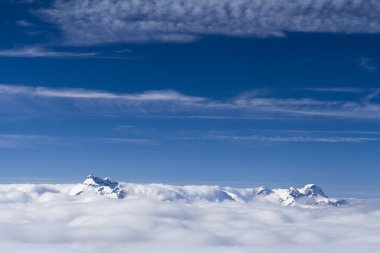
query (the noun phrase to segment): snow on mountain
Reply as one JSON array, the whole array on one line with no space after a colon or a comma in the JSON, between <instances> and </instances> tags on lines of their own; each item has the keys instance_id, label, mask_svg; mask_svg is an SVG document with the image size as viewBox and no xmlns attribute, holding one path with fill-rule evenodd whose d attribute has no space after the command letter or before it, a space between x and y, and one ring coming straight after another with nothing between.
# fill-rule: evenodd
<instances>
[{"instance_id":1,"label":"snow on mountain","mask_svg":"<svg viewBox=\"0 0 380 253\"><path fill-rule=\"evenodd\" d=\"M131 184L119 183L108 178L104 179L91 175L86 178L82 184L77 185L71 190L70 195L75 196L86 194L95 194L118 199L127 199L148 198L160 201L178 201L190 203L197 201L218 202L226 201L249 202L255 199L277 203L287 206L341 206L348 203L344 200L339 200L330 198L325 194L321 188L313 184L309 184L302 188L298 189L292 187L288 189L269 189L262 186L257 188L237 188L214 186L197 185L183 186L177 186L161 184Z\"/></svg>"},{"instance_id":2,"label":"snow on mountain","mask_svg":"<svg viewBox=\"0 0 380 253\"><path fill-rule=\"evenodd\" d=\"M316 185L312 184L308 184L303 187L304 188L296 189L292 187L288 189L277 189L272 191L280 198L281 202L284 206L288 206L297 204L310 205L327 205L338 206L345 205L347 201L343 200L331 199L325 194L321 188Z\"/></svg>"},{"instance_id":3,"label":"snow on mountain","mask_svg":"<svg viewBox=\"0 0 380 253\"><path fill-rule=\"evenodd\" d=\"M95 192L99 195L104 195L113 198L123 199L126 195L125 191L122 188L121 184L115 181L113 181L109 178L104 178L104 179L94 176L90 175L88 176L87 176L83 183L74 187L70 193L72 195L79 195L86 191L90 191Z\"/></svg>"}]
</instances>

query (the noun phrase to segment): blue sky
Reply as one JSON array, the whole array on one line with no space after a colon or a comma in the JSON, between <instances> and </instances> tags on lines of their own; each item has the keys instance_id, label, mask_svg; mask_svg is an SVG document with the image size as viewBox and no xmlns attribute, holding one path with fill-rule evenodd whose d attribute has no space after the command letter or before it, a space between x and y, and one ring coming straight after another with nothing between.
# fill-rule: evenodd
<instances>
[{"instance_id":1,"label":"blue sky","mask_svg":"<svg viewBox=\"0 0 380 253\"><path fill-rule=\"evenodd\" d=\"M3 182L38 181L79 181L88 173L136 182L209 183L248 186L261 184L279 186L300 185L311 182L335 189L340 195L343 189L378 188L380 153L380 52L378 48L380 41L380 4L375 1L294 1L290 4L286 1L201 1L159 0L155 2L121 0L69 1L7 0L0 3L0 28L2 32L0 43L0 164Z\"/></svg>"}]
</instances>

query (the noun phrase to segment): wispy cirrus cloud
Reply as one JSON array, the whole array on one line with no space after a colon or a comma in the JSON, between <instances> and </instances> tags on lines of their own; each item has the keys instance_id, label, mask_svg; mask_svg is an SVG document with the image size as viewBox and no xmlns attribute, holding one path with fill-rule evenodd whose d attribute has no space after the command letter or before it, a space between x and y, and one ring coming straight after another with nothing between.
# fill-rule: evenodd
<instances>
[{"instance_id":1,"label":"wispy cirrus cloud","mask_svg":"<svg viewBox=\"0 0 380 253\"><path fill-rule=\"evenodd\" d=\"M16 23L18 26L25 27L32 27L33 25L34 24L29 21L25 19L20 19L22 20L17 20Z\"/></svg>"},{"instance_id":2,"label":"wispy cirrus cloud","mask_svg":"<svg viewBox=\"0 0 380 253\"><path fill-rule=\"evenodd\" d=\"M364 69L370 72L373 72L377 70L378 68L377 66L372 59L365 57L361 57L363 58L360 58L359 62L359 66Z\"/></svg>"},{"instance_id":3,"label":"wispy cirrus cloud","mask_svg":"<svg viewBox=\"0 0 380 253\"><path fill-rule=\"evenodd\" d=\"M187 96L175 91L171 90L152 91L148 91L140 93L131 94L115 93L105 91L89 90L91 89L72 88L68 89L62 88L57 88L57 89L45 87L17 86L19 85L0 85L0 94L27 95L42 97L53 98L82 99L93 99L128 100L145 102L150 101L171 101L194 102L198 102L206 100L205 98L197 97Z\"/></svg>"},{"instance_id":4,"label":"wispy cirrus cloud","mask_svg":"<svg viewBox=\"0 0 380 253\"><path fill-rule=\"evenodd\" d=\"M292 1L284 0L232 0L161 0L153 1L131 0L116 0L70 1L55 0L52 6L39 12L42 18L57 25L61 30L66 43L77 44L90 44L124 42L145 42L149 41L170 42L189 42L206 35L220 35L244 37L249 36L263 37L272 36L284 36L285 32L317 32L340 33L380 33L380 3L376 0L324 0L314 1L296 0Z\"/></svg>"},{"instance_id":5,"label":"wispy cirrus cloud","mask_svg":"<svg viewBox=\"0 0 380 253\"><path fill-rule=\"evenodd\" d=\"M138 57L130 55L132 51L127 49L121 50L117 50L113 52L99 52L75 51L69 51L65 49L60 48L59 50L38 46L27 46L25 47L19 47L8 49L0 49L0 57L19 58L44 58L67 59L81 59L86 58L109 59L130 60L134 60L138 59Z\"/></svg>"},{"instance_id":6,"label":"wispy cirrus cloud","mask_svg":"<svg viewBox=\"0 0 380 253\"><path fill-rule=\"evenodd\" d=\"M53 146L57 147L68 146L82 146L98 144L105 145L160 145L165 142L175 140L180 142L189 141L208 141L246 143L355 143L380 142L380 132L372 131L326 131L304 130L246 130L242 132L224 131L207 131L195 132L190 130L171 132L161 132L158 136L156 132L149 129L138 127L127 126L127 129L136 128L134 131L128 131L128 138L124 135L111 137L91 136L86 137L54 135L22 134L0 134L0 149L21 149L38 148L42 146Z\"/></svg>"},{"instance_id":7,"label":"wispy cirrus cloud","mask_svg":"<svg viewBox=\"0 0 380 253\"><path fill-rule=\"evenodd\" d=\"M41 47L21 47L23 48L1 49L0 52L0 57L26 58L87 58L94 57L98 55L96 52L87 52L89 53L79 52L57 51L48 49Z\"/></svg>"},{"instance_id":8,"label":"wispy cirrus cloud","mask_svg":"<svg viewBox=\"0 0 380 253\"><path fill-rule=\"evenodd\" d=\"M48 145L57 143L57 138L51 136L39 135L16 134L1 134L0 137L0 148L31 148L36 146L37 145Z\"/></svg>"},{"instance_id":9,"label":"wispy cirrus cloud","mask_svg":"<svg viewBox=\"0 0 380 253\"><path fill-rule=\"evenodd\" d=\"M324 143L352 143L375 142L380 142L380 137L377 138L373 137L352 137L330 136L285 136L279 135L275 136L255 135L205 135L207 136L191 137L184 137L179 139L184 140L190 140L213 141L222 141L245 142L273 142L282 143L286 142L301 143L308 143L312 142L317 143L317 142Z\"/></svg>"},{"instance_id":10,"label":"wispy cirrus cloud","mask_svg":"<svg viewBox=\"0 0 380 253\"><path fill-rule=\"evenodd\" d=\"M214 99L205 97L189 96L172 90L147 91L136 93L121 93L84 89L73 89L19 86L15 85L0 85L0 113L45 112L76 112L89 113L97 115L131 115L149 117L164 116L175 116L209 118L255 118L266 117L273 118L306 117L325 117L345 119L361 119L380 120L380 105L377 101L380 92L375 89L363 94L356 98L348 100L344 97L331 100L324 99L315 95L307 97L301 97L297 94L285 97L270 97L270 94L262 95L252 92L240 95L236 97L221 99Z\"/></svg>"},{"instance_id":11,"label":"wispy cirrus cloud","mask_svg":"<svg viewBox=\"0 0 380 253\"><path fill-rule=\"evenodd\" d=\"M0 134L0 149L5 149L36 148L42 146L66 146L89 145L95 144L118 145L157 145L160 143L154 139L142 138L113 137L82 137L58 136L46 135L24 134Z\"/></svg>"},{"instance_id":12,"label":"wispy cirrus cloud","mask_svg":"<svg viewBox=\"0 0 380 253\"><path fill-rule=\"evenodd\" d=\"M316 87L312 88L305 88L302 90L317 92L336 93L365 93L370 92L367 90L362 88L354 87Z\"/></svg>"},{"instance_id":13,"label":"wispy cirrus cloud","mask_svg":"<svg viewBox=\"0 0 380 253\"><path fill-rule=\"evenodd\" d=\"M376 142L380 142L380 131L374 131L337 130L333 131L322 130L276 129L250 129L252 130L236 131L227 130L219 131L196 131L178 132L175 138L179 140L188 141L213 141L228 142L251 143L355 143Z\"/></svg>"}]
</instances>

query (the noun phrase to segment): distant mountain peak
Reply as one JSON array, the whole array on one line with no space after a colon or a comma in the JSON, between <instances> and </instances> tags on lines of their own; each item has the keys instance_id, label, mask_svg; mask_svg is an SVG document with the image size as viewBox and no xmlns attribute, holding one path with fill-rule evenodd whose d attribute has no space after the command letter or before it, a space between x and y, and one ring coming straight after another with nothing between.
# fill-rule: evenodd
<instances>
[{"instance_id":1,"label":"distant mountain peak","mask_svg":"<svg viewBox=\"0 0 380 253\"><path fill-rule=\"evenodd\" d=\"M114 189L119 186L119 183L115 181L112 181L110 178L106 177L102 179L102 178L91 175L88 175L84 181L83 184L86 185L93 187L109 187L112 189Z\"/></svg>"},{"instance_id":2,"label":"distant mountain peak","mask_svg":"<svg viewBox=\"0 0 380 253\"><path fill-rule=\"evenodd\" d=\"M293 187L290 187L289 190L289 195L295 198L297 198L301 196L302 195L299 190Z\"/></svg>"},{"instance_id":3,"label":"distant mountain peak","mask_svg":"<svg viewBox=\"0 0 380 253\"><path fill-rule=\"evenodd\" d=\"M276 201L285 206L291 206L295 205L304 206L341 206L348 203L344 200L338 200L329 198L320 187L315 184L308 184L301 188L277 189L269 189L263 186L256 188L250 188L246 189L214 186L178 186L158 184L143 185L135 184L121 184L108 178L102 178L90 175L85 178L82 184L75 187L71 192L72 195L79 195L93 192L99 195L120 199L127 198L141 198L139 197L149 198L161 201L180 201L189 202L200 201L215 202L228 201L249 202L256 198L263 201Z\"/></svg>"},{"instance_id":4,"label":"distant mountain peak","mask_svg":"<svg viewBox=\"0 0 380 253\"><path fill-rule=\"evenodd\" d=\"M261 186L257 188L256 193L258 195L268 195L273 193L274 192L270 189L263 186Z\"/></svg>"},{"instance_id":5,"label":"distant mountain peak","mask_svg":"<svg viewBox=\"0 0 380 253\"><path fill-rule=\"evenodd\" d=\"M307 196L315 196L328 197L324 192L321 187L320 187L315 184L308 184L303 187L304 188L299 189L299 192L304 195Z\"/></svg>"},{"instance_id":6,"label":"distant mountain peak","mask_svg":"<svg viewBox=\"0 0 380 253\"><path fill-rule=\"evenodd\" d=\"M105 178L101 178L96 176L90 175L88 175L85 179L82 184L77 187L75 187L71 193L73 195L79 195L83 193L83 192L87 190L94 191L99 195L109 196L108 197L121 199L125 197L126 193L121 184L115 181L114 181L107 177Z\"/></svg>"},{"instance_id":7,"label":"distant mountain peak","mask_svg":"<svg viewBox=\"0 0 380 253\"><path fill-rule=\"evenodd\" d=\"M338 200L330 198L325 194L321 187L320 187L315 184L308 184L301 188L298 189L291 187L288 189L278 189L274 190L277 195L281 200L282 205L286 206L290 206L298 204L309 205L320 205L341 206L347 203L343 200Z\"/></svg>"}]
</instances>

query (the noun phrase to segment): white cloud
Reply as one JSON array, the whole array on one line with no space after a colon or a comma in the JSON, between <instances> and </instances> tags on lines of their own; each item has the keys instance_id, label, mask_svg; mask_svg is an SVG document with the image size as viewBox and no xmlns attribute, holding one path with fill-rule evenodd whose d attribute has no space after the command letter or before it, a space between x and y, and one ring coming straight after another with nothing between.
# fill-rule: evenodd
<instances>
[{"instance_id":1,"label":"white cloud","mask_svg":"<svg viewBox=\"0 0 380 253\"><path fill-rule=\"evenodd\" d=\"M152 139L142 138L111 137L81 137L59 136L38 135L24 134L0 134L0 149L36 148L36 147L49 145L50 146L73 146L77 145L100 144L117 144L124 145L122 144L135 145L157 145L160 143L157 141Z\"/></svg>"},{"instance_id":2,"label":"white cloud","mask_svg":"<svg viewBox=\"0 0 380 253\"><path fill-rule=\"evenodd\" d=\"M40 12L43 18L58 25L63 32L66 42L76 44L88 44L122 42L170 41L175 42L186 42L195 40L205 35L250 36L283 36L285 32L317 32L340 33L380 33L380 19L378 14L380 10L380 3L376 0L320 0L316 1L308 0L206 0L158 0L154 1L132 0L116 0L70 1L55 0L53 6Z\"/></svg>"},{"instance_id":3,"label":"white cloud","mask_svg":"<svg viewBox=\"0 0 380 253\"><path fill-rule=\"evenodd\" d=\"M113 100L115 99L146 102L151 101L163 101L196 102L200 102L205 100L204 98L187 96L181 94L175 91L170 90L154 91L147 91L142 93L128 94L120 94L103 91L99 91L93 90L75 88L69 89L63 89L65 88L58 89L43 87L18 86L16 85L0 85L0 94L28 95L42 97L58 98L81 99L108 99Z\"/></svg>"},{"instance_id":4,"label":"white cloud","mask_svg":"<svg viewBox=\"0 0 380 253\"><path fill-rule=\"evenodd\" d=\"M361 252L376 253L380 245L380 202L376 200L369 200L341 208L319 208L313 209L293 207L284 207L259 201L253 201L249 203L229 202L197 202L191 203L154 201L142 198L134 200L118 200L97 196L87 196L69 197L68 193L73 185L0 185L0 244L4 252L36 253L58 252L86 253L115 252L199 252L263 252L267 253L287 251L296 253L301 252L319 253L326 252L353 253Z\"/></svg>"},{"instance_id":5,"label":"white cloud","mask_svg":"<svg viewBox=\"0 0 380 253\"><path fill-rule=\"evenodd\" d=\"M377 70L378 68L374 63L372 59L365 57L361 57L363 58L360 58L359 62L359 66L366 70L370 72L373 72Z\"/></svg>"},{"instance_id":6,"label":"white cloud","mask_svg":"<svg viewBox=\"0 0 380 253\"><path fill-rule=\"evenodd\" d=\"M217 141L257 143L271 142L278 143L283 143L287 142L291 143L309 143L313 142L328 143L353 143L376 142L380 142L380 132L376 131L323 131L307 130L275 129L277 130L269 129L249 129L251 130L239 131L201 131L178 131L175 138L179 140L198 141Z\"/></svg>"},{"instance_id":7,"label":"white cloud","mask_svg":"<svg viewBox=\"0 0 380 253\"><path fill-rule=\"evenodd\" d=\"M0 149L3 148L31 148L36 146L37 145L44 145L57 144L57 138L51 136L37 135L33 135L7 134L0 134Z\"/></svg>"},{"instance_id":8,"label":"white cloud","mask_svg":"<svg viewBox=\"0 0 380 253\"><path fill-rule=\"evenodd\" d=\"M22 19L21 20L17 20L16 23L18 26L25 27L32 27L33 25L34 24L28 21L29 20Z\"/></svg>"},{"instance_id":9,"label":"white cloud","mask_svg":"<svg viewBox=\"0 0 380 253\"><path fill-rule=\"evenodd\" d=\"M352 94L359 93L365 93L369 91L362 88L352 87L329 87L325 88L306 88L302 90L318 92L337 93L354 93Z\"/></svg>"},{"instance_id":10,"label":"white cloud","mask_svg":"<svg viewBox=\"0 0 380 253\"><path fill-rule=\"evenodd\" d=\"M279 98L270 97L269 93L264 96L253 93L244 94L237 97L217 100L205 97L188 96L173 90L147 91L136 93L116 93L85 89L73 89L19 86L15 85L0 85L0 113L9 114L26 113L31 114L45 112L82 112L97 115L135 115L149 117L167 117L174 116L208 118L212 119L227 118L251 118L312 117L325 117L347 119L363 119L380 120L380 105L375 99L379 94L379 90L372 90L367 93L361 94L359 98L349 100L345 99L328 100L320 98L316 95L309 97L290 96Z\"/></svg>"},{"instance_id":11,"label":"white cloud","mask_svg":"<svg viewBox=\"0 0 380 253\"><path fill-rule=\"evenodd\" d=\"M241 142L261 143L266 142L283 143L287 142L300 143L312 142L331 143L353 143L376 142L380 142L380 132L350 131L289 131L285 130L265 131L246 131L249 133L237 133L218 131L210 131L198 132L186 131L170 132L170 135L162 133L158 136L154 135L149 138L137 138L143 133L148 131L152 132L152 129L144 128L138 128L134 129L130 126L120 126L115 129L122 130L128 129L130 137L103 137L97 136L81 137L50 135L16 134L0 134L0 149L18 149L35 148L43 146L54 146L56 147L101 144L106 145L159 145L164 141L172 140L185 141L216 141Z\"/></svg>"},{"instance_id":12,"label":"white cloud","mask_svg":"<svg viewBox=\"0 0 380 253\"><path fill-rule=\"evenodd\" d=\"M314 142L337 143L351 143L374 142L380 142L380 138L372 137L352 137L330 136L289 136L279 135L275 136L257 135L214 135L213 134L209 135L196 137L183 137L179 139L186 140L204 140L225 141L248 142L300 142L298 143L305 142Z\"/></svg>"},{"instance_id":13,"label":"white cloud","mask_svg":"<svg viewBox=\"0 0 380 253\"><path fill-rule=\"evenodd\" d=\"M12 57L19 58L17 57L30 58L83 58L94 57L98 54L94 52L84 53L77 52L59 51L55 51L40 47L24 47L22 48L4 49L0 50L0 57Z\"/></svg>"},{"instance_id":14,"label":"white cloud","mask_svg":"<svg viewBox=\"0 0 380 253\"><path fill-rule=\"evenodd\" d=\"M74 138L70 140L74 143L87 143L91 144L95 143L106 144L126 144L145 145L158 145L159 143L158 141L151 139L126 138L118 137L109 138L111 137L105 138L94 137L90 138Z\"/></svg>"}]
</instances>

